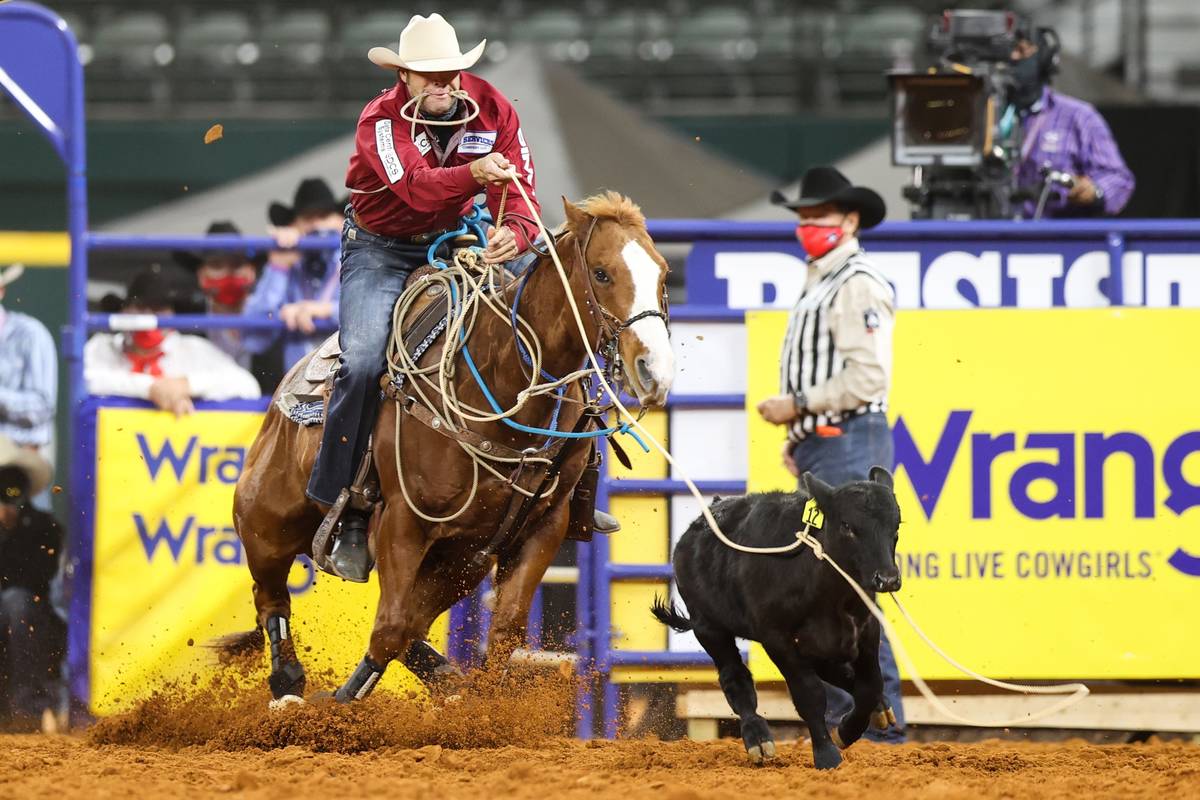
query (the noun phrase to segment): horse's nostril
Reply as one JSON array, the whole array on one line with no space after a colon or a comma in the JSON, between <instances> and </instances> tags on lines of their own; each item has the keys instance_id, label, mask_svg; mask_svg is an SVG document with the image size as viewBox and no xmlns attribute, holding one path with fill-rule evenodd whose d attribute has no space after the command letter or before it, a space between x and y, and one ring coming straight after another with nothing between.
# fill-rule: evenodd
<instances>
[{"instance_id":1,"label":"horse's nostril","mask_svg":"<svg viewBox=\"0 0 1200 800\"><path fill-rule=\"evenodd\" d=\"M652 390L656 383L651 373L647 362L644 357L638 357L635 362L639 380L643 386L647 391Z\"/></svg>"}]
</instances>

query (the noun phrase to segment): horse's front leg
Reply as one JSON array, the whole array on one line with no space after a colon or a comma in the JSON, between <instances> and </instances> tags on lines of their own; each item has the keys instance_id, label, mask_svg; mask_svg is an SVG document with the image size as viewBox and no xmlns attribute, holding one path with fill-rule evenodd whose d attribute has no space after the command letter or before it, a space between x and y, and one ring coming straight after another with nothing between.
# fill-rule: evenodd
<instances>
[{"instance_id":1,"label":"horse's front leg","mask_svg":"<svg viewBox=\"0 0 1200 800\"><path fill-rule=\"evenodd\" d=\"M409 603L416 577L428 547L424 533L403 503L385 506L380 520L376 554L380 593L374 625L366 655L350 677L334 694L339 703L365 698L377 684L389 662L406 652L420 632Z\"/></svg>"},{"instance_id":2,"label":"horse's front leg","mask_svg":"<svg viewBox=\"0 0 1200 800\"><path fill-rule=\"evenodd\" d=\"M502 665L507 663L514 650L524 644L527 629L529 613L536 590L564 540L569 519L569 504L561 498L537 523L519 549L501 555L497 569L496 603L489 636L487 662L493 665Z\"/></svg>"}]
</instances>

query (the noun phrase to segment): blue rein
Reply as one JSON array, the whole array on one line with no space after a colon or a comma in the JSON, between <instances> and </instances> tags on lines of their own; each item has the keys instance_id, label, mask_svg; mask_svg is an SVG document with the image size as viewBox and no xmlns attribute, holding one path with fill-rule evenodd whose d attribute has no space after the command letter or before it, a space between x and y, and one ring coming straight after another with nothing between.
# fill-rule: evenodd
<instances>
[{"instance_id":1,"label":"blue rein","mask_svg":"<svg viewBox=\"0 0 1200 800\"><path fill-rule=\"evenodd\" d=\"M549 447L553 439L582 439L602 437L619 433L629 435L648 453L649 448L628 423L590 432L571 432L558 430L557 425L566 387L560 386L555 392L556 400L549 428L528 426L503 416L499 421L511 428L527 433L548 436L543 448ZM481 204L475 204L470 212L460 219L460 227L439 236L427 249L427 261L437 269L445 270L450 266L436 255L437 249L448 240L470 233L476 236L481 245L473 249L481 252L488 242L483 223L488 219ZM494 413L501 414L505 411L497 401L475 364L467 346L465 331L460 329L459 338L465 363ZM522 277L516 292L511 310L511 318L517 349L525 364L532 366L532 359L517 335L518 310L520 299L529 278L536 267L536 261ZM452 308L458 304L456 285L450 280L449 285ZM539 368L540 377L552 382L558 379Z\"/></svg>"}]
</instances>

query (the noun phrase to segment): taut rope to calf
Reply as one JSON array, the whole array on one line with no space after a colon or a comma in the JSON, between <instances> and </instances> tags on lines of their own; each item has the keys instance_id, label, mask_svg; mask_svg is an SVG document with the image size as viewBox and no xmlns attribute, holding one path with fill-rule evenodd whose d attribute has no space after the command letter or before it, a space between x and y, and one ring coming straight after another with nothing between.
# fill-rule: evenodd
<instances>
[{"instance_id":1,"label":"taut rope to calf","mask_svg":"<svg viewBox=\"0 0 1200 800\"><path fill-rule=\"evenodd\" d=\"M818 541L808 533L808 528L797 532L797 541L785 546L765 548L748 547L732 541L723 533L695 484L683 471L669 452L623 405L618 394L607 381L589 342L586 329L570 288L569 279L555 248L552 244L548 249L567 296L567 302L575 321L595 376L626 423L640 432L679 474L699 504L708 526L721 542L732 549L747 553L768 554L786 553L803 546L810 547L818 559L828 562L851 587L881 624L921 694L940 712L948 718L965 725L980 727L1001 727L1023 724L1054 714L1079 701L1089 694L1088 688L1080 683L1040 686L1007 683L988 678L968 669L950 657L919 628L896 597L892 596L905 619L919 636L941 657L968 676L998 688L1028 694L1069 694L1071 695L1032 715L998 722L985 722L971 719L951 710L929 689L884 614L857 582L826 554ZM539 214L514 172L510 172L510 179L531 210L542 237L548 242L553 242Z\"/></svg>"}]
</instances>

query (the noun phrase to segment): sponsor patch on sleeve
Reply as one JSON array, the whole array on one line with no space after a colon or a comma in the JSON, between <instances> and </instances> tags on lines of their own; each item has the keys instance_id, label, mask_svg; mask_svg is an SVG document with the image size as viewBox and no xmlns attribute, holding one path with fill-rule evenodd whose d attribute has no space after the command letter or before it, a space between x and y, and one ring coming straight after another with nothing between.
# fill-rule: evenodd
<instances>
[{"instance_id":1,"label":"sponsor patch on sleeve","mask_svg":"<svg viewBox=\"0 0 1200 800\"><path fill-rule=\"evenodd\" d=\"M395 150L394 142L392 134L392 121L387 119L381 119L376 122L375 128L377 152L390 183L394 183L402 177L404 173L403 167Z\"/></svg>"},{"instance_id":2,"label":"sponsor patch on sleeve","mask_svg":"<svg viewBox=\"0 0 1200 800\"><path fill-rule=\"evenodd\" d=\"M426 133L422 132L414 139L414 143L418 150L421 156L425 156L431 151L432 146Z\"/></svg>"},{"instance_id":3,"label":"sponsor patch on sleeve","mask_svg":"<svg viewBox=\"0 0 1200 800\"><path fill-rule=\"evenodd\" d=\"M463 154L486 154L493 150L497 136L497 131L466 131L463 136L458 146L458 151Z\"/></svg>"},{"instance_id":4,"label":"sponsor patch on sleeve","mask_svg":"<svg viewBox=\"0 0 1200 800\"><path fill-rule=\"evenodd\" d=\"M864 324L867 331L872 332L880 327L881 322L879 313L873 309L869 309L864 312Z\"/></svg>"}]
</instances>

